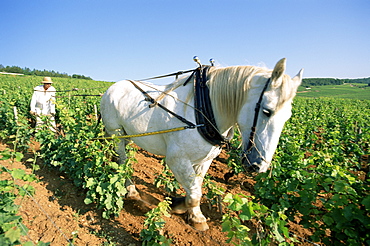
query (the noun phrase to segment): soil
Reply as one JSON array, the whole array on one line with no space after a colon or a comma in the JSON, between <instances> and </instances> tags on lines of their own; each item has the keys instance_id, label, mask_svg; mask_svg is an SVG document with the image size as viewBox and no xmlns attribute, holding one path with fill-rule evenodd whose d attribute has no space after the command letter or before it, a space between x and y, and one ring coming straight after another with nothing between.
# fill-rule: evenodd
<instances>
[{"instance_id":1,"label":"soil","mask_svg":"<svg viewBox=\"0 0 370 246\"><path fill-rule=\"evenodd\" d=\"M135 171L133 179L144 201L125 200L125 205L119 216L111 220L103 219L99 210L93 205L84 205L85 192L79 189L62 173L57 170L43 165L41 159L37 162L41 169L34 171L39 181L31 184L35 189L35 193L33 197L27 196L19 199L15 202L20 205L19 214L23 217L23 222L29 230L27 236L22 239L28 241L39 242L37 241L49 242L53 245L67 245L71 243L75 245L121 245L134 246L142 244L139 237L145 218L145 213L149 211L165 198L166 193L163 188L157 188L154 184L155 174L159 174L163 169L161 162L161 157L153 155L143 150L139 149L136 155L137 162L134 166ZM172 245L232 245L226 243L227 238L221 227L222 215L217 206L211 206L207 200L203 198L201 208L204 214L208 219L209 230L202 232L195 229L186 223L186 215L172 215L167 220L163 231L165 236L172 239ZM253 194L253 186L255 182L252 176L241 174L235 175L226 181L224 177L229 171L225 162L227 157L224 152L214 160L208 172L216 183L228 192L235 194L240 193L248 195ZM32 169L27 160L34 157L33 152L39 150L39 143L33 143L22 162L0 161L0 165L10 168L19 168L31 173ZM302 238L311 233L295 224L290 224L290 231ZM0 143L0 151L10 146ZM18 185L23 185L22 181L17 181ZM6 178L3 173L0 179Z\"/></svg>"}]
</instances>

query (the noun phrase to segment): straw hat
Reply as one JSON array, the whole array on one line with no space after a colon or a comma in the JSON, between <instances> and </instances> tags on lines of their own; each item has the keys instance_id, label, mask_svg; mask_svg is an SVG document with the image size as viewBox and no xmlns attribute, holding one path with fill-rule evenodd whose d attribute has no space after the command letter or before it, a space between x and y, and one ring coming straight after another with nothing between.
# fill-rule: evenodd
<instances>
[{"instance_id":1,"label":"straw hat","mask_svg":"<svg viewBox=\"0 0 370 246\"><path fill-rule=\"evenodd\" d=\"M44 77L42 83L48 83L49 84L53 83L50 77Z\"/></svg>"}]
</instances>

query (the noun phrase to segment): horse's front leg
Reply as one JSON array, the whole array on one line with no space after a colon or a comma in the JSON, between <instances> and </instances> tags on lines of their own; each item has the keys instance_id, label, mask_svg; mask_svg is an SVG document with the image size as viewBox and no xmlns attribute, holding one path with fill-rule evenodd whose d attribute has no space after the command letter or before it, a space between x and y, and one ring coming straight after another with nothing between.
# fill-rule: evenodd
<instances>
[{"instance_id":1,"label":"horse's front leg","mask_svg":"<svg viewBox=\"0 0 370 246\"><path fill-rule=\"evenodd\" d=\"M193 166L189 161L178 162L174 165L170 163L168 157L166 157L167 163L171 169L179 183L182 185L186 192L186 198L179 201L178 199L173 205L172 208L172 213L179 214L188 213L189 223L195 228L202 231L209 229L205 216L202 213L200 207L200 202L202 195L202 185L204 176L208 169L212 161L213 160L208 160Z\"/></svg>"}]
</instances>

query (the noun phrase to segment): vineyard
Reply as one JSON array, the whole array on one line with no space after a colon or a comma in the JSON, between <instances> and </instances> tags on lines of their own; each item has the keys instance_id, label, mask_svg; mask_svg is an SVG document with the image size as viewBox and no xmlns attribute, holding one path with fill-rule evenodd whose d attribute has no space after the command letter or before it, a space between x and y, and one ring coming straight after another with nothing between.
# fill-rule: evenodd
<instances>
[{"instance_id":1,"label":"vineyard","mask_svg":"<svg viewBox=\"0 0 370 246\"><path fill-rule=\"evenodd\" d=\"M102 124L97 125L100 96L112 83L66 78L52 78L58 91L56 101L57 106L56 121L60 132L54 136L47 127L36 132L32 126L34 119L28 110L33 88L40 83L42 77L0 75L0 138L7 147L0 152L0 241L7 245L84 245L81 230L97 236L86 240L91 245L293 245L370 245L369 147L370 141L370 100L363 100L332 98L309 98L297 97L294 102L292 118L286 123L270 171L257 175L243 173L238 158L239 137L237 133L227 149L214 161L204 183L202 211L210 220L210 230L200 233L186 224L186 217L168 214L170 202L164 197L181 195L183 191L166 167L164 158L150 154L132 144L127 147L128 158L125 164L120 166L113 162L115 141L92 140L104 136ZM39 178L41 171L51 176L54 172L69 184L68 189L49 189L56 200L77 192L81 210L73 212L90 221L95 215L106 225L98 228L96 223L81 226L68 233L57 230L54 234L59 235L59 243L53 238L32 237L32 223L23 216L19 200L37 195L37 190L30 184ZM124 181L128 177L132 178L142 194L144 201L132 201L125 198L126 191ZM3 164L3 161L24 163L29 171Z\"/></svg>"}]
</instances>

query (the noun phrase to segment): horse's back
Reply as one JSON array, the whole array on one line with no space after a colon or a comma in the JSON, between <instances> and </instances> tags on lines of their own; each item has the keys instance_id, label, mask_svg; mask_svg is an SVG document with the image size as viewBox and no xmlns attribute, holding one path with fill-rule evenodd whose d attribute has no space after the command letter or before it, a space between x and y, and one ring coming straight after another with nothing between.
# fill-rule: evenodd
<instances>
[{"instance_id":1,"label":"horse's back","mask_svg":"<svg viewBox=\"0 0 370 246\"><path fill-rule=\"evenodd\" d=\"M127 95L130 93L130 89L127 85L127 81L119 81L121 82L117 82L108 88L106 92L103 94L100 105L100 109L103 121L106 128L108 128L117 129L121 127L118 123L118 118L119 116L117 110L119 110L120 102L120 101L124 100L125 95Z\"/></svg>"},{"instance_id":2,"label":"horse's back","mask_svg":"<svg viewBox=\"0 0 370 246\"><path fill-rule=\"evenodd\" d=\"M104 94L101 101L101 113L106 132L110 135L114 134L119 135L120 133L116 130L123 130L123 133L130 135L140 134L162 129L162 127L166 127L162 120L164 112L163 110L156 107L152 108L148 107L151 103L147 101L143 93L130 83L130 81L120 81L111 86ZM134 142L141 147L153 153L164 155L165 151L165 145L159 143L164 141L162 134L156 135L133 138ZM145 91L152 90L149 92L154 98L160 93L140 83L137 84Z\"/></svg>"}]
</instances>

